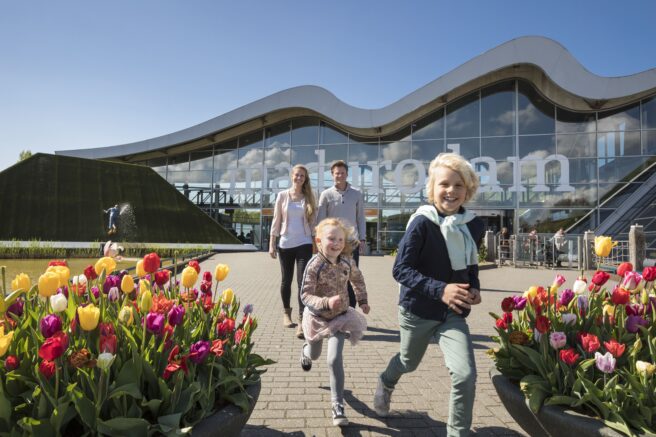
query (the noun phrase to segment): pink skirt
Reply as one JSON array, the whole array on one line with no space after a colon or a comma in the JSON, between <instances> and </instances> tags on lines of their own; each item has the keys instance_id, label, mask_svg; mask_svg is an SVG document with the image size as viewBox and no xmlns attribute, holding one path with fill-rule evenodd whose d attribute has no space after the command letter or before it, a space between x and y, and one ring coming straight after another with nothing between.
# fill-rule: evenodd
<instances>
[{"instance_id":1,"label":"pink skirt","mask_svg":"<svg viewBox=\"0 0 656 437\"><path fill-rule=\"evenodd\" d=\"M367 323L364 316L353 308L349 307L346 312L332 319L327 320L310 312L308 308L305 308L303 315L302 325L305 338L308 342L316 342L334 335L338 332L350 333L349 341L354 345L362 338L367 327Z\"/></svg>"}]
</instances>

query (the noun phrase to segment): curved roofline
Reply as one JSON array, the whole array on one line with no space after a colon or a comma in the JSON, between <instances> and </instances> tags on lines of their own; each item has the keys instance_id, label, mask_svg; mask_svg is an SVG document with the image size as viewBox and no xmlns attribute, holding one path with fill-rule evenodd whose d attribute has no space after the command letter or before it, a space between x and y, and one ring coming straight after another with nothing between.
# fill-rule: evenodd
<instances>
[{"instance_id":1,"label":"curved roofline","mask_svg":"<svg viewBox=\"0 0 656 437\"><path fill-rule=\"evenodd\" d=\"M585 99L598 100L608 100L634 95L656 87L656 68L623 77L601 77L590 72L559 43L548 38L537 36L527 36L511 40L485 52L393 103L380 109L362 109L347 104L326 89L316 86L302 86L290 88L273 94L191 127L172 133L142 141L120 145L96 148L55 151L56 154L94 159L111 158L153 151L202 138L276 111L294 108L302 108L316 112L340 124L357 129L371 129L386 125L418 109L434 100L471 81L499 70L518 64L534 65L543 71L554 83L567 92Z\"/></svg>"}]
</instances>

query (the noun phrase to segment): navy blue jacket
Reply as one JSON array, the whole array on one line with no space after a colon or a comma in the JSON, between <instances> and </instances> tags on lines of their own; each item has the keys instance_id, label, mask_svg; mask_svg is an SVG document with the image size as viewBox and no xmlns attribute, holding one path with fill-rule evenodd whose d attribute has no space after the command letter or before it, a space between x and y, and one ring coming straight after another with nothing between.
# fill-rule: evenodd
<instances>
[{"instance_id":1,"label":"navy blue jacket","mask_svg":"<svg viewBox=\"0 0 656 437\"><path fill-rule=\"evenodd\" d=\"M440 231L439 226L424 216L420 215L413 219L405 234L399 243L397 256L393 268L393 277L401 285L400 290L399 305L408 311L422 318L431 320L444 321L447 315L448 306L441 301L445 286L450 283L468 283L472 287L480 290L480 283L478 277L478 265L474 265L462 270L454 271L451 266L444 237ZM476 217L467 224L472 237L479 248L484 234L484 223L480 218ZM471 310L464 310L462 316L466 317Z\"/></svg>"}]
</instances>

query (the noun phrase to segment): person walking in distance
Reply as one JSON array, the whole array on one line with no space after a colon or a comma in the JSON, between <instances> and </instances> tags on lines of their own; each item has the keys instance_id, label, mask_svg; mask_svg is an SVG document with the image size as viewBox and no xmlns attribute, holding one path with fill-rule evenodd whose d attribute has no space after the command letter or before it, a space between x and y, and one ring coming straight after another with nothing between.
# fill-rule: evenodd
<instances>
[{"instance_id":1,"label":"person walking in distance","mask_svg":"<svg viewBox=\"0 0 656 437\"><path fill-rule=\"evenodd\" d=\"M332 419L335 426L343 426L349 423L344 409L344 372L342 354L345 339L349 339L352 344L356 344L362 337L367 325L365 317L349 305L347 283L351 283L355 289L356 300L364 314L368 314L370 310L363 276L350 255L353 249L348 243L352 238L353 229L341 219L329 218L321 221L316 229L316 239L318 251L309 262L304 274L301 298L305 306L303 321L303 329L306 341L302 348L300 362L302 369L308 371L312 368L312 360L318 359L321 353L323 340L327 339L327 361L330 378Z\"/></svg>"},{"instance_id":2,"label":"person walking in distance","mask_svg":"<svg viewBox=\"0 0 656 437\"><path fill-rule=\"evenodd\" d=\"M111 235L116 233L117 231L118 220L120 211L119 210L118 203L112 207L102 211L109 214L108 225L108 234Z\"/></svg>"},{"instance_id":3,"label":"person walking in distance","mask_svg":"<svg viewBox=\"0 0 656 437\"><path fill-rule=\"evenodd\" d=\"M283 325L287 327L293 327L291 302L291 289L294 273L294 265L296 265L297 284L298 288L299 321L296 331L297 338L303 338L303 333L301 325L303 310L303 305L300 298L303 272L308 261L312 255L312 246L313 230L316 222L317 208L314 194L312 190L307 168L301 165L297 165L292 168L291 177L292 187L278 193L275 204L274 213L270 234L269 253L272 258L279 258L282 278L280 292L283 305ZM277 246L276 243L278 237L280 238Z\"/></svg>"},{"instance_id":4,"label":"person walking in distance","mask_svg":"<svg viewBox=\"0 0 656 437\"><path fill-rule=\"evenodd\" d=\"M355 228L355 233L353 237L358 243L352 252L352 256L357 266L359 266L359 255L364 250L366 230L365 226L364 205L364 200L361 192L353 187L347 182L348 172L348 165L343 161L339 160L334 162L331 167L331 174L335 185L323 191L320 195L317 220L319 222L328 217L335 217L343 219L346 224ZM349 303L350 307L355 307L356 301L354 291L350 283L348 287Z\"/></svg>"},{"instance_id":5,"label":"person walking in distance","mask_svg":"<svg viewBox=\"0 0 656 437\"><path fill-rule=\"evenodd\" d=\"M392 392L403 374L414 371L422 359L431 339L435 339L442 352L451 376L451 388L447 432L447 436L467 436L470 431L475 392L476 370L472 341L466 319L472 306L481 302L478 272L478 249L484 233L484 222L462 206L475 195L479 183L471 165L460 156L452 153L442 153L431 162L426 188L428 197L432 204L422 206L411 216L405 233L398 246L398 252L393 269L393 276L400 284L399 310L400 340L400 352L393 356L379 378L373 401L375 412L382 417L389 413Z\"/></svg>"}]
</instances>

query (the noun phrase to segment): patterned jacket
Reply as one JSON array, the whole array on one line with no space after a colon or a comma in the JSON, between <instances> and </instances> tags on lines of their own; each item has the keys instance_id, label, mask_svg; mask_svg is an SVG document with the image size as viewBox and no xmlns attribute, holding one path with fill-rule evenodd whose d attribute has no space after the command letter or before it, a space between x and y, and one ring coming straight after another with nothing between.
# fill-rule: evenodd
<instances>
[{"instance_id":1,"label":"patterned jacket","mask_svg":"<svg viewBox=\"0 0 656 437\"><path fill-rule=\"evenodd\" d=\"M334 265L320 253L317 253L311 258L306 266L302 282L301 299L306 308L315 315L329 320L345 312L349 306L349 301L347 287L348 281L352 284L358 304L361 306L368 303L365 282L362 274L351 257L340 255ZM328 304L329 297L340 295L342 301L335 309L330 310Z\"/></svg>"}]
</instances>

